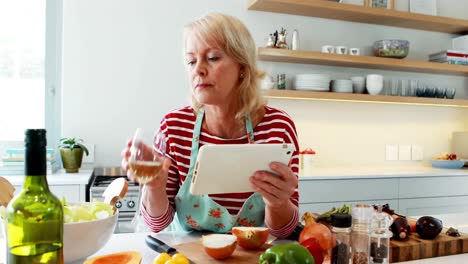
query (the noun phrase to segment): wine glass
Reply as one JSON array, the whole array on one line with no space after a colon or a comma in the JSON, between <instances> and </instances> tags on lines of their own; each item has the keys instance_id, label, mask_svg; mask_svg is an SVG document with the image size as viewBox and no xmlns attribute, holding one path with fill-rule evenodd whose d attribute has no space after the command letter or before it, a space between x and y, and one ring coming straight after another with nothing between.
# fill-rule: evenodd
<instances>
[{"instance_id":1,"label":"wine glass","mask_svg":"<svg viewBox=\"0 0 468 264\"><path fill-rule=\"evenodd\" d=\"M135 179L137 179L140 184L146 184L158 176L160 171L162 168L165 156L166 144L165 135L159 130L153 135L141 128L137 128L134 135L130 149L130 155L128 163L131 171Z\"/></svg>"}]
</instances>

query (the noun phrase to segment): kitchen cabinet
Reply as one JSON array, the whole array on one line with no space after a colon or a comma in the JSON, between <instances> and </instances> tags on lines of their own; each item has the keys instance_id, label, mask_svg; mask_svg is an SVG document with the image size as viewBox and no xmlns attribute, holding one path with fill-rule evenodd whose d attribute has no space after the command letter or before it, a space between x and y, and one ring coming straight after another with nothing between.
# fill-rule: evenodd
<instances>
[{"instance_id":1,"label":"kitchen cabinet","mask_svg":"<svg viewBox=\"0 0 468 264\"><path fill-rule=\"evenodd\" d=\"M413 177L405 175L381 176L366 176L363 178L356 176L330 177L330 179L325 179L328 177L319 177L317 180L312 177L299 177L299 189L300 201L299 208L302 215L305 211L316 212L323 212L328 210L333 206L338 207L344 203L349 204L366 203L364 204L388 203L397 212L404 215L428 215L467 212L468 210L468 171L465 175L451 176L439 176L435 177L430 175Z\"/></svg>"},{"instance_id":2,"label":"kitchen cabinet","mask_svg":"<svg viewBox=\"0 0 468 264\"><path fill-rule=\"evenodd\" d=\"M263 11L315 17L347 21L407 28L416 29L454 34L464 34L468 33L468 20L426 15L399 11L387 9L373 8L354 5L337 3L333 1L315 0L251 0L248 5L249 10Z\"/></svg>"},{"instance_id":3,"label":"kitchen cabinet","mask_svg":"<svg viewBox=\"0 0 468 264\"><path fill-rule=\"evenodd\" d=\"M399 183L398 179L390 178L386 178L358 179L354 178L342 179L324 179L316 180L311 177L304 178L299 177L299 187L300 203L299 208L301 215L306 211L315 212L323 212L328 210L332 207L338 207L343 205L343 203L350 204L357 204L362 203L366 204L389 203L392 208L398 208L398 189Z\"/></svg>"}]
</instances>

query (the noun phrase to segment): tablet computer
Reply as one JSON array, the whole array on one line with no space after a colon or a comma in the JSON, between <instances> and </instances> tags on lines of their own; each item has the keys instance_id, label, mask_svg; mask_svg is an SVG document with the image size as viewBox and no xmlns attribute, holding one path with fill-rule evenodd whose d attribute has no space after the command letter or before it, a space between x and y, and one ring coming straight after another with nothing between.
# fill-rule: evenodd
<instances>
[{"instance_id":1,"label":"tablet computer","mask_svg":"<svg viewBox=\"0 0 468 264\"><path fill-rule=\"evenodd\" d=\"M288 164L295 149L294 144L286 144L280 143L278 144L235 144L213 145L205 145L200 148L192 177L190 192L195 195L208 194L229 193L252 192L253 190L250 184L249 177L253 176L256 171L264 170L274 173L268 166L273 161Z\"/></svg>"}]
</instances>

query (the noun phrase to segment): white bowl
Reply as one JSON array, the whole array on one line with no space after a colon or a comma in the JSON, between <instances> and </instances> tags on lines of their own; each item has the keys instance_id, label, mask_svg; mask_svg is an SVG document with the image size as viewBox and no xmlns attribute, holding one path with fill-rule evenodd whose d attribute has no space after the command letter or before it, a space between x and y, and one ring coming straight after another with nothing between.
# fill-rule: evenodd
<instances>
[{"instance_id":1,"label":"white bowl","mask_svg":"<svg viewBox=\"0 0 468 264\"><path fill-rule=\"evenodd\" d=\"M64 223L64 234L63 238L64 242L64 259L66 263L73 262L79 260L84 259L100 250L109 240L115 229L118 217L118 210L115 214L109 217L102 219L90 221L73 223Z\"/></svg>"}]
</instances>

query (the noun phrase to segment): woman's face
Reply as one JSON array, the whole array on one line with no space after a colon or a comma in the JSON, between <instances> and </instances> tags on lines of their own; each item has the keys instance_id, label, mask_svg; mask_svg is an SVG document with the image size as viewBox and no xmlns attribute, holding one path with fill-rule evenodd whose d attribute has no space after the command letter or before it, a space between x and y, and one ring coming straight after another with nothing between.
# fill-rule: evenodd
<instances>
[{"instance_id":1,"label":"woman's face","mask_svg":"<svg viewBox=\"0 0 468 264\"><path fill-rule=\"evenodd\" d=\"M191 83L192 92L199 103L207 105L226 105L226 102L229 102L233 94L234 89L236 89L239 83L240 70L241 66L236 61L221 50L210 44L199 40L195 34L188 32L186 40L186 49L185 60L189 79Z\"/></svg>"}]
</instances>

